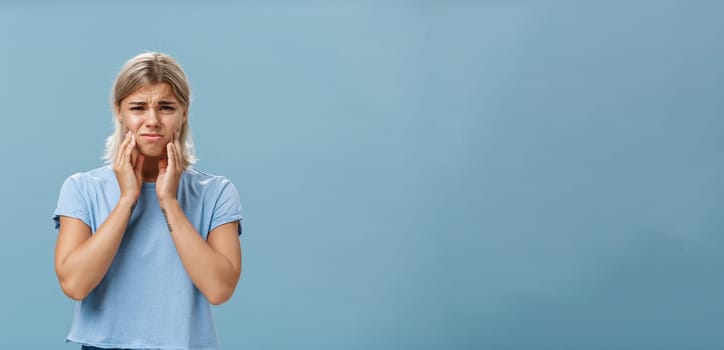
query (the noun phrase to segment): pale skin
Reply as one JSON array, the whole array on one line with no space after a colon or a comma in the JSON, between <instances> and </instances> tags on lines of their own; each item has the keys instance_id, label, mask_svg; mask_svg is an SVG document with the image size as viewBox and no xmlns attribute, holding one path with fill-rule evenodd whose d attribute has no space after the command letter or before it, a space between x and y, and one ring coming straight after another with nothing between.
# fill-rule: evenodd
<instances>
[{"instance_id":1,"label":"pale skin","mask_svg":"<svg viewBox=\"0 0 724 350\"><path fill-rule=\"evenodd\" d=\"M183 266L194 284L211 304L218 305L230 299L241 274L241 251L238 233L238 222L230 222L214 228L204 240L185 215L176 197L181 175L184 171L182 149L178 138L179 131L186 121L188 108L182 105L175 96L170 85L162 83L144 86L124 99L116 107L116 114L121 121L126 132L113 165L121 194L117 204L95 233L82 221L76 218L61 216L59 233L55 253L55 268L63 293L75 300L82 300L100 283L111 265L119 247L144 182L155 182L157 198Z\"/></svg>"}]
</instances>

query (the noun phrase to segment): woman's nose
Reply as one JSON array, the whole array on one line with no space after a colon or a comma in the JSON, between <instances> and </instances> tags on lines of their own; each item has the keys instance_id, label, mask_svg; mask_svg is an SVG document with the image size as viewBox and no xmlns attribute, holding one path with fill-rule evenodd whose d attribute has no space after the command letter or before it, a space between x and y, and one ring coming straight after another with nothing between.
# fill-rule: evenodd
<instances>
[{"instance_id":1,"label":"woman's nose","mask_svg":"<svg viewBox=\"0 0 724 350\"><path fill-rule=\"evenodd\" d=\"M145 125L148 127L155 127L159 125L159 121L157 113L155 110L149 110L147 114L147 117L145 121Z\"/></svg>"}]
</instances>

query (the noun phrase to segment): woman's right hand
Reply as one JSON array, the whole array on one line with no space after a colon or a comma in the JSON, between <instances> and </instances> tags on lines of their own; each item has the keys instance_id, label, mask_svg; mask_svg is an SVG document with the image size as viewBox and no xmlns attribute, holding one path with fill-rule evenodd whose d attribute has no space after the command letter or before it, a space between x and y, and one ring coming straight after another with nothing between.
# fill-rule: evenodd
<instances>
[{"instance_id":1,"label":"woman's right hand","mask_svg":"<svg viewBox=\"0 0 724 350\"><path fill-rule=\"evenodd\" d=\"M113 167L120 189L120 199L129 201L134 204L139 197L142 181L141 171L143 164L143 155L137 150L136 146L135 135L129 130L125 136L119 148Z\"/></svg>"}]
</instances>

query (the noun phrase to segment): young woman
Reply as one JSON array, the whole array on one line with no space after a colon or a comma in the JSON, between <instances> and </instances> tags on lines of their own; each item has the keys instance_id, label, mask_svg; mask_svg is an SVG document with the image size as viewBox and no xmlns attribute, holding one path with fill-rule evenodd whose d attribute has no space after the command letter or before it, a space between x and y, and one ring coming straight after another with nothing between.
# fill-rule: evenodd
<instances>
[{"instance_id":1,"label":"young woman","mask_svg":"<svg viewBox=\"0 0 724 350\"><path fill-rule=\"evenodd\" d=\"M159 53L145 53L132 58L122 67L113 86L111 99L115 131L106 141L105 166L70 176L63 184L53 219L58 233L55 254L55 268L63 293L77 301L72 326L66 341L82 344L82 348L163 349L219 349L210 303L218 306L232 296L241 272L241 208L237 190L227 178L205 174L191 166L195 161L188 120L190 89L185 73L172 57Z\"/></svg>"}]
</instances>

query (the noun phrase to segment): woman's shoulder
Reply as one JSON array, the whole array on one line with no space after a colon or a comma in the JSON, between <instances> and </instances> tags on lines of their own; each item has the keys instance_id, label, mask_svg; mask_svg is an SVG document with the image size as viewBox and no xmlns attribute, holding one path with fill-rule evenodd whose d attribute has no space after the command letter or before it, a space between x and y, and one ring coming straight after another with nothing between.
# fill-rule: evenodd
<instances>
[{"instance_id":1,"label":"woman's shoulder","mask_svg":"<svg viewBox=\"0 0 724 350\"><path fill-rule=\"evenodd\" d=\"M99 167L85 171L76 172L69 177L77 178L100 179L106 178L113 175L113 172L109 164Z\"/></svg>"},{"instance_id":2,"label":"woman's shoulder","mask_svg":"<svg viewBox=\"0 0 724 350\"><path fill-rule=\"evenodd\" d=\"M203 188L207 190L216 189L214 192L225 190L227 188L235 188L230 179L225 176L209 174L194 167L189 167L184 172L182 179L185 187L190 187L199 189Z\"/></svg>"},{"instance_id":3,"label":"woman's shoulder","mask_svg":"<svg viewBox=\"0 0 724 350\"><path fill-rule=\"evenodd\" d=\"M197 168L193 167L188 167L184 173L185 176L190 180L196 182L220 182L231 181L227 177L220 175L216 175L212 174L202 171Z\"/></svg>"},{"instance_id":4,"label":"woman's shoulder","mask_svg":"<svg viewBox=\"0 0 724 350\"><path fill-rule=\"evenodd\" d=\"M83 185L102 184L114 179L115 177L110 165L104 165L104 166L92 169L87 171L77 172L69 176L66 180L66 182L73 182L79 185Z\"/></svg>"}]
</instances>

